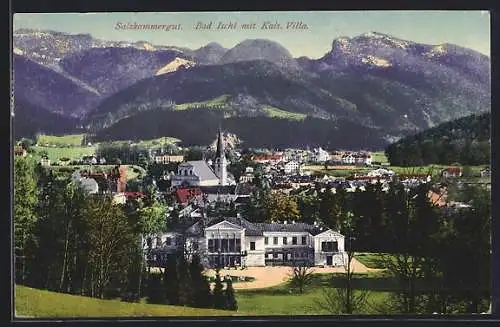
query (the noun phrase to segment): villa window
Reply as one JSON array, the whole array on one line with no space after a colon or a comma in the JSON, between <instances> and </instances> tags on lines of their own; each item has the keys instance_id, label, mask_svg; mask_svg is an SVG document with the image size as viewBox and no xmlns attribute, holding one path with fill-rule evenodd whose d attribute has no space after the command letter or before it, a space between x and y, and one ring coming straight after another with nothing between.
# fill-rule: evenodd
<instances>
[{"instance_id":1,"label":"villa window","mask_svg":"<svg viewBox=\"0 0 500 327\"><path fill-rule=\"evenodd\" d=\"M241 240L242 239L238 238L236 240L235 238L236 246L236 252L241 252Z\"/></svg>"},{"instance_id":2,"label":"villa window","mask_svg":"<svg viewBox=\"0 0 500 327\"><path fill-rule=\"evenodd\" d=\"M287 237L283 237L283 245L287 245Z\"/></svg>"},{"instance_id":3,"label":"villa window","mask_svg":"<svg viewBox=\"0 0 500 327\"><path fill-rule=\"evenodd\" d=\"M338 252L338 242L333 242L329 241L331 242L322 242L321 245L322 252Z\"/></svg>"},{"instance_id":4,"label":"villa window","mask_svg":"<svg viewBox=\"0 0 500 327\"><path fill-rule=\"evenodd\" d=\"M265 237L264 240L265 245L268 245L268 237Z\"/></svg>"},{"instance_id":5,"label":"villa window","mask_svg":"<svg viewBox=\"0 0 500 327\"><path fill-rule=\"evenodd\" d=\"M292 245L297 245L297 237L292 237Z\"/></svg>"},{"instance_id":6,"label":"villa window","mask_svg":"<svg viewBox=\"0 0 500 327\"><path fill-rule=\"evenodd\" d=\"M215 244L214 239L209 239L208 242L208 252L212 252L211 253L215 252Z\"/></svg>"},{"instance_id":7,"label":"villa window","mask_svg":"<svg viewBox=\"0 0 500 327\"><path fill-rule=\"evenodd\" d=\"M173 240L169 237L167 237L166 240L166 245L169 246L171 245L172 241Z\"/></svg>"},{"instance_id":8,"label":"villa window","mask_svg":"<svg viewBox=\"0 0 500 327\"><path fill-rule=\"evenodd\" d=\"M306 236L302 236L302 244L305 245L306 245L307 241L307 237Z\"/></svg>"},{"instance_id":9,"label":"villa window","mask_svg":"<svg viewBox=\"0 0 500 327\"><path fill-rule=\"evenodd\" d=\"M273 240L273 244L276 245L278 244L278 237L274 237Z\"/></svg>"},{"instance_id":10,"label":"villa window","mask_svg":"<svg viewBox=\"0 0 500 327\"><path fill-rule=\"evenodd\" d=\"M250 250L253 250L251 251L255 250L255 242L250 242Z\"/></svg>"}]
</instances>

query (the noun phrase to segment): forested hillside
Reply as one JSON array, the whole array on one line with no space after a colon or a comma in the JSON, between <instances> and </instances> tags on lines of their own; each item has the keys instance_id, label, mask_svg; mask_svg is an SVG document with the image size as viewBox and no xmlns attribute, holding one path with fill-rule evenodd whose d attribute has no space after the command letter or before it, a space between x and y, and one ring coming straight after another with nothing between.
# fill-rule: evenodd
<instances>
[{"instance_id":1,"label":"forested hillside","mask_svg":"<svg viewBox=\"0 0 500 327\"><path fill-rule=\"evenodd\" d=\"M385 151L388 159L392 165L409 166L435 164L451 164L457 162L464 165L490 164L490 159L491 142L490 131L491 112L480 115L472 115L448 122L439 125L423 132L400 139L399 141L388 146Z\"/></svg>"}]
</instances>

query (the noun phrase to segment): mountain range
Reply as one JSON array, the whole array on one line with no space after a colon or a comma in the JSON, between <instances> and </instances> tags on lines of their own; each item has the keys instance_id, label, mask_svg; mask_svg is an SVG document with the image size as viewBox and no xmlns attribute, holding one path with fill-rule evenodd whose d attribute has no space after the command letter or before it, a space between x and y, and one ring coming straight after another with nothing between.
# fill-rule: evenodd
<instances>
[{"instance_id":1,"label":"mountain range","mask_svg":"<svg viewBox=\"0 0 500 327\"><path fill-rule=\"evenodd\" d=\"M154 45L148 42L119 42L98 40L87 34L73 35L51 31L21 30L14 31L14 103L26 109L33 105L47 113L30 120L34 130L55 133L44 121L52 114L68 118L65 130L83 127L98 140L174 136L188 144L195 142L209 143L213 135L199 136L217 128L220 124L243 140L244 144L278 146L303 144L341 146L347 129L353 139L347 142L370 148L380 146L408 134L474 113L489 112L491 104L490 58L473 50L450 44L431 45L418 43L371 31L353 38L342 37L333 40L331 50L321 58L295 57L278 42L262 39L244 40L229 50L214 42L195 50L172 46ZM252 126L251 132L245 125Z\"/></svg>"}]
</instances>

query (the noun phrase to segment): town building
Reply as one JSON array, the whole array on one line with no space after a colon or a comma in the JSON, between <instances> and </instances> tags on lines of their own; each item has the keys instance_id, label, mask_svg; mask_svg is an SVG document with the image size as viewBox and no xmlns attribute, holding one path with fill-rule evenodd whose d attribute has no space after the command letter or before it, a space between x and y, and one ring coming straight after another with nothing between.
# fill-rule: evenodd
<instances>
[{"instance_id":1,"label":"town building","mask_svg":"<svg viewBox=\"0 0 500 327\"><path fill-rule=\"evenodd\" d=\"M154 156L154 162L158 164L179 163L184 161L184 157L185 156L181 155L160 154Z\"/></svg>"},{"instance_id":2,"label":"town building","mask_svg":"<svg viewBox=\"0 0 500 327\"><path fill-rule=\"evenodd\" d=\"M461 177L462 175L462 168L460 167L450 167L443 169L441 172L441 177L445 178L456 177Z\"/></svg>"},{"instance_id":3,"label":"town building","mask_svg":"<svg viewBox=\"0 0 500 327\"><path fill-rule=\"evenodd\" d=\"M14 148L14 152L15 156L19 156L23 157L27 156L27 151L24 147L20 146L15 146Z\"/></svg>"},{"instance_id":4,"label":"town building","mask_svg":"<svg viewBox=\"0 0 500 327\"><path fill-rule=\"evenodd\" d=\"M319 148L312 149L314 150L310 153L309 161L315 162L319 163L329 161L330 159L330 154L326 151L319 147Z\"/></svg>"},{"instance_id":5,"label":"town building","mask_svg":"<svg viewBox=\"0 0 500 327\"><path fill-rule=\"evenodd\" d=\"M51 162L49 158L46 156L45 156L41 158L40 163L42 167L49 167L51 166Z\"/></svg>"},{"instance_id":6,"label":"town building","mask_svg":"<svg viewBox=\"0 0 500 327\"><path fill-rule=\"evenodd\" d=\"M163 266L168 257L169 253L180 250L190 253L198 253L207 267L257 266L289 266L297 264L304 264L314 266L340 266L345 264L346 256L344 248L344 236L337 232L317 224L313 225L302 223L289 222L279 223L252 223L243 218L238 217L202 218L189 226L176 229L164 234L146 238L144 250L148 253L148 262L153 265Z\"/></svg>"},{"instance_id":7,"label":"town building","mask_svg":"<svg viewBox=\"0 0 500 327\"><path fill-rule=\"evenodd\" d=\"M253 167L246 167L245 172L239 179L239 183L252 183L254 178L255 178L254 171Z\"/></svg>"},{"instance_id":8,"label":"town building","mask_svg":"<svg viewBox=\"0 0 500 327\"><path fill-rule=\"evenodd\" d=\"M296 161L288 161L288 162L284 164L283 169L284 173L287 174L292 174L299 173L300 169L300 164Z\"/></svg>"}]
</instances>

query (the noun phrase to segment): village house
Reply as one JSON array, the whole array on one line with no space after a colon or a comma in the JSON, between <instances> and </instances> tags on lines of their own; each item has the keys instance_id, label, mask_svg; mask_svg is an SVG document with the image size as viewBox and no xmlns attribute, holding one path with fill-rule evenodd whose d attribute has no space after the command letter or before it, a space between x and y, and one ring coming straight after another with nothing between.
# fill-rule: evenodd
<instances>
[{"instance_id":1,"label":"village house","mask_svg":"<svg viewBox=\"0 0 500 327\"><path fill-rule=\"evenodd\" d=\"M43 156L40 161L41 166L44 167L49 167L51 166L51 162L49 158L47 156Z\"/></svg>"},{"instance_id":2,"label":"village house","mask_svg":"<svg viewBox=\"0 0 500 327\"><path fill-rule=\"evenodd\" d=\"M460 167L450 167L443 169L441 172L441 177L445 178L456 177L461 177L462 175L462 168Z\"/></svg>"},{"instance_id":3,"label":"village house","mask_svg":"<svg viewBox=\"0 0 500 327\"><path fill-rule=\"evenodd\" d=\"M264 164L277 164L283 161L285 159L284 158L283 154L265 154L261 155L257 155L253 157L253 162Z\"/></svg>"},{"instance_id":4,"label":"village house","mask_svg":"<svg viewBox=\"0 0 500 327\"><path fill-rule=\"evenodd\" d=\"M154 156L154 162L158 164L179 163L184 161L184 157L185 156L181 155L160 154Z\"/></svg>"},{"instance_id":5,"label":"village house","mask_svg":"<svg viewBox=\"0 0 500 327\"><path fill-rule=\"evenodd\" d=\"M356 162L356 160L353 154L349 153L347 154L343 154L342 157L342 163L345 164L355 164Z\"/></svg>"},{"instance_id":6,"label":"village house","mask_svg":"<svg viewBox=\"0 0 500 327\"><path fill-rule=\"evenodd\" d=\"M481 169L480 175L482 178L486 177L490 177L491 175L490 168L486 168L482 170Z\"/></svg>"},{"instance_id":7,"label":"village house","mask_svg":"<svg viewBox=\"0 0 500 327\"><path fill-rule=\"evenodd\" d=\"M319 163L325 162L330 160L330 154L326 151L319 147L319 148L312 149L314 150L309 154L309 161Z\"/></svg>"},{"instance_id":8,"label":"village house","mask_svg":"<svg viewBox=\"0 0 500 327\"><path fill-rule=\"evenodd\" d=\"M239 183L252 183L254 178L255 178L254 171L253 167L246 167L245 172L239 179Z\"/></svg>"},{"instance_id":9,"label":"village house","mask_svg":"<svg viewBox=\"0 0 500 327\"><path fill-rule=\"evenodd\" d=\"M170 253L182 249L188 253L198 253L207 267L263 266L290 266L298 263L314 266L340 266L345 264L344 236L319 224L311 225L303 223L288 222L280 223L252 223L243 218L236 217L217 218L201 218L193 224L187 227L177 229L161 235L146 238L144 245L145 252L152 249L148 254L148 261L161 266Z\"/></svg>"},{"instance_id":10,"label":"village house","mask_svg":"<svg viewBox=\"0 0 500 327\"><path fill-rule=\"evenodd\" d=\"M15 156L19 156L23 157L27 156L27 151L24 147L20 146L15 146L14 149L14 154Z\"/></svg>"},{"instance_id":11,"label":"village house","mask_svg":"<svg viewBox=\"0 0 500 327\"><path fill-rule=\"evenodd\" d=\"M287 174L296 174L300 172L300 164L296 161L288 161L288 162L284 164L283 169L284 173Z\"/></svg>"}]
</instances>

